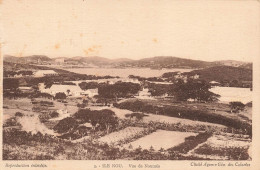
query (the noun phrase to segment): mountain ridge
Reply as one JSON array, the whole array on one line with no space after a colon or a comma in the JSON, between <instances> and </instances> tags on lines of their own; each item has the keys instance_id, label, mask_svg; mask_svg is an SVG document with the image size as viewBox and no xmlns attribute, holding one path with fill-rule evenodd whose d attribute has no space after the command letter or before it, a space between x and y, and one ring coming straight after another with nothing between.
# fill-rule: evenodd
<instances>
[{"instance_id":1,"label":"mountain ridge","mask_svg":"<svg viewBox=\"0 0 260 170\"><path fill-rule=\"evenodd\" d=\"M17 57L9 55L4 55L4 61L16 63L37 64L54 64L57 59L64 59L64 64L81 65L88 64L92 64L101 67L105 66L118 67L145 67L157 69L168 68L205 68L224 65L227 66L239 67L248 68L252 69L252 62L246 62L234 60L228 60L210 61L196 60L190 59L171 56L159 56L144 58L137 60L126 58L111 59L103 57L95 56L84 57L80 56L70 57L62 57L50 58L44 55L36 55L21 57Z\"/></svg>"}]
</instances>

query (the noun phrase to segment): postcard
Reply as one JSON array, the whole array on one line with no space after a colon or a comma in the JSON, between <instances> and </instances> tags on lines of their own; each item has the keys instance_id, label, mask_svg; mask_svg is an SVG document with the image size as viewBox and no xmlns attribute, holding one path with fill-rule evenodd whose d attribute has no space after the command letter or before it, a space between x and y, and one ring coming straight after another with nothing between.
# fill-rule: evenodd
<instances>
[{"instance_id":1,"label":"postcard","mask_svg":"<svg viewBox=\"0 0 260 170\"><path fill-rule=\"evenodd\" d=\"M259 132L260 128L259 101L260 87L260 4L258 0L224 1L210 1L198 0L192 1L168 0L60 0L0 0L1 62L1 150L1 169L34 170L42 169L49 170L86 170L93 169L128 170L151 169L155 170L218 169L231 169L256 170L260 168Z\"/></svg>"}]
</instances>

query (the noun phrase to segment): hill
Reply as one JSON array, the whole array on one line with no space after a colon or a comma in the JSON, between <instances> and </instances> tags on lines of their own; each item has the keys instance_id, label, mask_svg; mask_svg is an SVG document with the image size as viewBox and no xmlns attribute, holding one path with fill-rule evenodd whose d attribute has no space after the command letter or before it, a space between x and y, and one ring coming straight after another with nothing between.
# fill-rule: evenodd
<instances>
[{"instance_id":1,"label":"hill","mask_svg":"<svg viewBox=\"0 0 260 170\"><path fill-rule=\"evenodd\" d=\"M221 61L217 61L213 62L217 65L230 66L236 67L240 67L245 68L252 69L252 63L239 61L233 60L219 60Z\"/></svg>"},{"instance_id":2,"label":"hill","mask_svg":"<svg viewBox=\"0 0 260 170\"><path fill-rule=\"evenodd\" d=\"M191 76L198 74L200 78L209 82L211 81L215 81L219 82L222 86L237 87L243 87L252 88L252 69L243 68L239 67L225 66L215 66L217 67L213 67L199 70L195 70L184 74L188 74L186 75Z\"/></svg>"},{"instance_id":3,"label":"hill","mask_svg":"<svg viewBox=\"0 0 260 170\"><path fill-rule=\"evenodd\" d=\"M158 57L146 58L138 60L127 61L123 63L121 63L122 66L135 67L141 67L158 69L165 68L188 68L195 69L202 68L206 68L218 66L229 66L247 68L251 68L249 67L253 64L252 63L242 62L243 61L228 60L209 62L208 61L196 60L182 58L170 56L156 56Z\"/></svg>"},{"instance_id":4,"label":"hill","mask_svg":"<svg viewBox=\"0 0 260 170\"><path fill-rule=\"evenodd\" d=\"M239 67L225 66L215 66L217 67L205 68L207 69L195 70L187 73L185 73L189 75L193 75L197 74L201 76L199 77L208 81L222 81L229 80L248 81L252 81L252 70L250 69L243 68Z\"/></svg>"},{"instance_id":5,"label":"hill","mask_svg":"<svg viewBox=\"0 0 260 170\"><path fill-rule=\"evenodd\" d=\"M230 60L217 61L211 62L199 60L195 60L175 57L171 56L160 56L142 59L138 60L134 60L126 58L112 59L97 56L93 56L87 57L77 56L69 58L65 57L53 58L52 59L46 56L42 55L36 55L24 57L20 57L10 56L6 55L8 56L4 56L4 61L9 62L15 63L32 64L49 64L56 63L56 59L62 59L64 60L63 64L74 65L79 65L86 66L90 65L102 67L119 67L124 68L139 67L156 69L169 68L188 68L192 69L207 68L217 66L229 66L245 68L252 69L252 63Z\"/></svg>"},{"instance_id":6,"label":"hill","mask_svg":"<svg viewBox=\"0 0 260 170\"><path fill-rule=\"evenodd\" d=\"M147 58L136 61L136 64L140 67L151 67L168 68L203 68L208 67L213 65L211 64L213 63L204 61L187 59L175 57L167 56L157 56L159 57Z\"/></svg>"},{"instance_id":7,"label":"hill","mask_svg":"<svg viewBox=\"0 0 260 170\"><path fill-rule=\"evenodd\" d=\"M13 63L17 63L32 64L40 64L47 63L52 61L52 59L44 55L35 55L23 57L18 57L7 55L4 56L4 61Z\"/></svg>"}]
</instances>

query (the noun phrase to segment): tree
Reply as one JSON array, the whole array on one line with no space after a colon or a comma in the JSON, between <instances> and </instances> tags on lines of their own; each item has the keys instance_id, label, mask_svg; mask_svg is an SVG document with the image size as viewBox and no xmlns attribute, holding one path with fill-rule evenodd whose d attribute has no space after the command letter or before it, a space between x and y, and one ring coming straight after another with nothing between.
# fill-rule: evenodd
<instances>
[{"instance_id":1,"label":"tree","mask_svg":"<svg viewBox=\"0 0 260 170\"><path fill-rule=\"evenodd\" d=\"M54 126L54 130L58 132L59 133L64 133L69 131L78 126L78 124L76 120L74 119L76 118L68 117L66 118L65 118L61 120L60 120L58 124Z\"/></svg>"},{"instance_id":2,"label":"tree","mask_svg":"<svg viewBox=\"0 0 260 170\"><path fill-rule=\"evenodd\" d=\"M209 91L210 87L211 88L210 84L202 80L198 80L190 79L186 82L180 79L174 84L172 89L171 92L174 95L177 100L182 101L186 101L189 99L193 99L196 101L202 102L202 101L206 102L211 101L217 101L219 96L219 95L216 94Z\"/></svg>"},{"instance_id":3,"label":"tree","mask_svg":"<svg viewBox=\"0 0 260 170\"><path fill-rule=\"evenodd\" d=\"M6 90L17 91L19 86L19 80L18 79L14 79L6 78L8 79L4 79L3 82L3 89Z\"/></svg>"},{"instance_id":4,"label":"tree","mask_svg":"<svg viewBox=\"0 0 260 170\"><path fill-rule=\"evenodd\" d=\"M56 93L55 98L56 99L66 99L66 94L62 92L58 92L60 93Z\"/></svg>"},{"instance_id":5,"label":"tree","mask_svg":"<svg viewBox=\"0 0 260 170\"><path fill-rule=\"evenodd\" d=\"M148 87L149 91L150 92L152 96L161 96L165 94L169 93L169 88L170 90L171 85L166 84L162 84L148 83Z\"/></svg>"},{"instance_id":6,"label":"tree","mask_svg":"<svg viewBox=\"0 0 260 170\"><path fill-rule=\"evenodd\" d=\"M95 82L81 82L80 84L79 82L79 87L83 90L91 89L95 89L99 87L100 86L99 83Z\"/></svg>"},{"instance_id":7,"label":"tree","mask_svg":"<svg viewBox=\"0 0 260 170\"><path fill-rule=\"evenodd\" d=\"M60 116L59 115L59 113L55 111L53 112L49 115L53 118Z\"/></svg>"},{"instance_id":8,"label":"tree","mask_svg":"<svg viewBox=\"0 0 260 170\"><path fill-rule=\"evenodd\" d=\"M137 94L140 90L141 88L140 84L125 82L116 82L116 83L112 85L110 84L106 84L99 87L98 90L100 97L107 98L115 98L117 99L119 97L126 97Z\"/></svg>"},{"instance_id":9,"label":"tree","mask_svg":"<svg viewBox=\"0 0 260 170\"><path fill-rule=\"evenodd\" d=\"M78 120L78 122L83 123L89 122L92 126L96 127L98 125L99 129L102 130L106 130L108 133L111 128L115 128L118 123L118 119L113 111L107 109L99 110L98 110L81 109L73 115Z\"/></svg>"},{"instance_id":10,"label":"tree","mask_svg":"<svg viewBox=\"0 0 260 170\"><path fill-rule=\"evenodd\" d=\"M230 102L229 104L231 111L231 112L238 113L239 111L243 111L244 110L246 105L241 102L237 102L239 101L235 102Z\"/></svg>"},{"instance_id":11,"label":"tree","mask_svg":"<svg viewBox=\"0 0 260 170\"><path fill-rule=\"evenodd\" d=\"M53 81L47 79L46 81L45 79L44 86L45 84L45 89L49 88L53 85Z\"/></svg>"},{"instance_id":12,"label":"tree","mask_svg":"<svg viewBox=\"0 0 260 170\"><path fill-rule=\"evenodd\" d=\"M23 117L24 115L24 114L20 112L16 112L15 116L18 117Z\"/></svg>"}]
</instances>

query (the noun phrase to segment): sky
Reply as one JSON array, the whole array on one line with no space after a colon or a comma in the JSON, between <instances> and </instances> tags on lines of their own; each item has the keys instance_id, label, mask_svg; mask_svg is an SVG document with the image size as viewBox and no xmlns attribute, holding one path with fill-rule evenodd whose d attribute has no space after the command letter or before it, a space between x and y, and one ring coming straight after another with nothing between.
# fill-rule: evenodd
<instances>
[{"instance_id":1,"label":"sky","mask_svg":"<svg viewBox=\"0 0 260 170\"><path fill-rule=\"evenodd\" d=\"M173 56L192 59L209 61L220 60L229 60L252 61L260 56L260 21L260 6L258 1L224 1L186 0L184 1L178 0L70 0L0 0L2 32L2 53L21 57L31 55L46 55L50 57L99 56L113 59L118 58L126 58L137 59L158 56Z\"/></svg>"}]
</instances>

